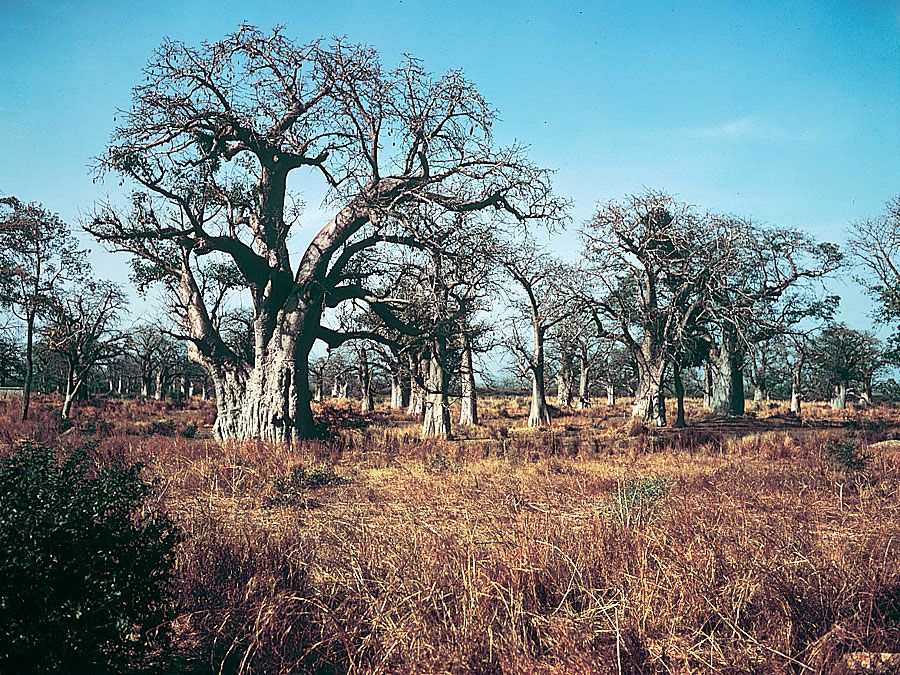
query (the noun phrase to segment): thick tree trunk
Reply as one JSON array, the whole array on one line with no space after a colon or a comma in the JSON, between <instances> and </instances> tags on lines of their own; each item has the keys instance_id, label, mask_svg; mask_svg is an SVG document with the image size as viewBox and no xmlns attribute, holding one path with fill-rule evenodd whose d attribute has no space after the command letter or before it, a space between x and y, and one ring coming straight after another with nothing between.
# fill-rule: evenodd
<instances>
[{"instance_id":1,"label":"thick tree trunk","mask_svg":"<svg viewBox=\"0 0 900 675\"><path fill-rule=\"evenodd\" d=\"M390 372L391 394L390 407L393 410L403 409L403 398L402 375L398 370Z\"/></svg>"},{"instance_id":2,"label":"thick tree trunk","mask_svg":"<svg viewBox=\"0 0 900 675\"><path fill-rule=\"evenodd\" d=\"M681 370L680 366L676 364L673 367L673 378L677 407L676 420L673 427L680 428L685 427L685 407L684 403L685 393Z\"/></svg>"},{"instance_id":3,"label":"thick tree trunk","mask_svg":"<svg viewBox=\"0 0 900 675\"><path fill-rule=\"evenodd\" d=\"M475 377L472 352L469 336L464 332L462 336L461 371L461 403L459 423L465 426L473 426L479 423Z\"/></svg>"},{"instance_id":4,"label":"thick tree trunk","mask_svg":"<svg viewBox=\"0 0 900 675\"><path fill-rule=\"evenodd\" d=\"M423 368L420 355L416 354L411 351L408 356L409 373L410 381L409 388L410 390L407 414L417 416L422 416L425 411L425 393L423 388L419 382L427 380L427 374L423 373Z\"/></svg>"},{"instance_id":5,"label":"thick tree trunk","mask_svg":"<svg viewBox=\"0 0 900 675\"><path fill-rule=\"evenodd\" d=\"M654 423L658 426L665 426L666 422L664 406L660 407L659 402L660 398L664 398L662 383L667 363L665 354L654 348L646 341L640 352L635 355L635 359L637 366L638 381L632 411L632 415L639 418L646 424Z\"/></svg>"},{"instance_id":6,"label":"thick tree trunk","mask_svg":"<svg viewBox=\"0 0 900 675\"><path fill-rule=\"evenodd\" d=\"M444 365L445 361L445 339L440 337L433 340L431 352L427 361L428 375L426 381L426 388L425 407L423 425L423 437L430 437L451 438L451 427L448 374Z\"/></svg>"},{"instance_id":7,"label":"thick tree trunk","mask_svg":"<svg viewBox=\"0 0 900 675\"><path fill-rule=\"evenodd\" d=\"M290 443L296 440L313 437L316 431L312 415L308 360L313 340L308 340L298 345L286 332L276 332L265 347L261 347L262 341L258 335L254 367L250 368L240 364L222 364L208 368L215 388L217 407L217 418L214 429L216 436L221 439L242 439L249 438Z\"/></svg>"},{"instance_id":8,"label":"thick tree trunk","mask_svg":"<svg viewBox=\"0 0 900 675\"><path fill-rule=\"evenodd\" d=\"M322 402L324 398L324 383L323 381L324 377L322 373L317 373L316 375L315 392L313 398L314 401L318 403Z\"/></svg>"},{"instance_id":9,"label":"thick tree trunk","mask_svg":"<svg viewBox=\"0 0 900 675\"><path fill-rule=\"evenodd\" d=\"M713 369L713 381L711 407L714 412L725 415L734 416L741 416L745 413L744 371L744 355L737 343L737 338L726 334L714 358Z\"/></svg>"},{"instance_id":10,"label":"thick tree trunk","mask_svg":"<svg viewBox=\"0 0 900 675\"><path fill-rule=\"evenodd\" d=\"M799 374L793 374L792 377L790 412L797 415L801 414L801 396L799 378Z\"/></svg>"},{"instance_id":11,"label":"thick tree trunk","mask_svg":"<svg viewBox=\"0 0 900 675\"><path fill-rule=\"evenodd\" d=\"M834 393L834 397L831 403L832 409L841 411L846 409L846 402L848 386L848 382L841 382L835 386Z\"/></svg>"},{"instance_id":12,"label":"thick tree trunk","mask_svg":"<svg viewBox=\"0 0 900 675\"><path fill-rule=\"evenodd\" d=\"M534 428L549 424L550 418L546 402L544 374L544 330L536 318L533 322L533 361L531 365L532 381L532 392L530 409L528 421L528 426Z\"/></svg>"},{"instance_id":13,"label":"thick tree trunk","mask_svg":"<svg viewBox=\"0 0 900 675\"><path fill-rule=\"evenodd\" d=\"M155 379L155 384L154 399L158 401L162 400L164 392L163 374L161 369L157 371Z\"/></svg>"},{"instance_id":14,"label":"thick tree trunk","mask_svg":"<svg viewBox=\"0 0 900 675\"><path fill-rule=\"evenodd\" d=\"M867 406L872 404L873 400L872 383L872 377L870 376L865 378L863 382L863 390L860 395L860 403Z\"/></svg>"},{"instance_id":15,"label":"thick tree trunk","mask_svg":"<svg viewBox=\"0 0 900 675\"><path fill-rule=\"evenodd\" d=\"M575 406L579 409L584 409L590 406L589 394L590 380L589 363L586 355L579 356L579 382L578 399Z\"/></svg>"}]
</instances>

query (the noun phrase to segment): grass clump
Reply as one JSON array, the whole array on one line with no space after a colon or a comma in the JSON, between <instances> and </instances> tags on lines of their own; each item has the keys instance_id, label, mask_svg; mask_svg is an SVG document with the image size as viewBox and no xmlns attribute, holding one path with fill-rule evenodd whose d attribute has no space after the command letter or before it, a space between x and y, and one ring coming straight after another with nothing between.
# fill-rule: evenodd
<instances>
[{"instance_id":1,"label":"grass clump","mask_svg":"<svg viewBox=\"0 0 900 675\"><path fill-rule=\"evenodd\" d=\"M637 528L648 524L658 510L660 502L666 498L670 492L673 484L671 480L653 477L642 477L618 481L603 505L602 510L609 514L613 521L627 528Z\"/></svg>"},{"instance_id":2,"label":"grass clump","mask_svg":"<svg viewBox=\"0 0 900 675\"><path fill-rule=\"evenodd\" d=\"M349 483L350 479L339 475L333 465L324 463L308 467L302 466L295 466L288 475L277 477L273 484L273 492L266 501L266 506L273 507L300 506L310 506L309 491L322 488L341 486Z\"/></svg>"}]
</instances>

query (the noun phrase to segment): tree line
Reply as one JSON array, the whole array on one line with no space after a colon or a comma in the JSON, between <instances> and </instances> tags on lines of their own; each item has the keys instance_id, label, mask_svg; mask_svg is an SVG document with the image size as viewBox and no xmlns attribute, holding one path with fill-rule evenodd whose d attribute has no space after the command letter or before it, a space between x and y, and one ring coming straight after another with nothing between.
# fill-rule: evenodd
<instances>
[{"instance_id":1,"label":"tree line","mask_svg":"<svg viewBox=\"0 0 900 675\"><path fill-rule=\"evenodd\" d=\"M216 436L289 441L316 435L312 401L355 391L363 411L372 409L374 392L389 389L391 406L420 417L427 436L451 436L450 398L460 398L460 424L478 424L478 378L488 353L506 352L517 377L531 382L530 427L549 424L548 386L560 407L586 407L600 389L612 405L619 394L632 396L632 414L648 424L667 425L665 396L677 399L675 426L684 424L684 396L698 394L715 413L744 415L747 380L760 400L784 392L797 413L804 395L830 396L841 409L852 391L871 401L873 377L893 359L893 347L832 320L839 300L827 292L827 278L839 270L857 269L880 308L879 321L896 325L900 198L888 203L885 214L853 224L849 261L834 244L817 242L801 230L760 225L747 218L700 209L651 190L600 205L588 222L576 224L581 248L563 260L539 242L571 225L569 202L553 193L550 170L532 163L523 144L499 145L492 134L498 114L458 70L436 78L414 57L388 69L374 50L341 40L296 44L279 29L267 33L247 25L221 41L194 47L168 40L155 51L98 166L98 176L116 176L133 189L127 203L106 202L81 226L109 249L127 254L138 290L157 293L168 318L161 327L124 330L125 296L119 287L93 279L67 225L41 207L6 197L0 215L2 304L24 333L22 348L0 349L7 374L21 352L26 416L35 369L34 346L59 358L66 417L77 394L101 368L118 394L137 381L143 396L161 392L180 376L182 390L206 385L217 401ZM303 244L297 240L309 227L290 179L301 172L320 180L331 215Z\"/></svg>"}]
</instances>

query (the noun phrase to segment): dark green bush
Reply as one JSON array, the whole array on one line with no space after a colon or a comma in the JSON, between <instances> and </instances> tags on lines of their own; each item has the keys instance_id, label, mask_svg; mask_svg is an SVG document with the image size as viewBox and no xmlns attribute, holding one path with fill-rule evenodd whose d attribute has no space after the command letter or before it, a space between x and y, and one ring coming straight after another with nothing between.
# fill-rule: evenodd
<instances>
[{"instance_id":1,"label":"dark green bush","mask_svg":"<svg viewBox=\"0 0 900 675\"><path fill-rule=\"evenodd\" d=\"M17 454L0 462L0 673L54 672L75 673L134 672L159 663L165 652L169 585L178 535L171 521L148 503L153 487L140 478L141 466L114 460L101 463L92 458L90 447L78 450L65 457L51 449L24 444Z\"/></svg>"}]
</instances>

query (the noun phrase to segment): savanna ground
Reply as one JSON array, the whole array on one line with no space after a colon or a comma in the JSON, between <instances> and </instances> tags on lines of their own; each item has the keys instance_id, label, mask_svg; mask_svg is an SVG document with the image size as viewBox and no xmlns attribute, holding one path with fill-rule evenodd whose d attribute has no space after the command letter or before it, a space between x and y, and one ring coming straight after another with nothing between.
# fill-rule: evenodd
<instances>
[{"instance_id":1,"label":"savanna ground","mask_svg":"<svg viewBox=\"0 0 900 675\"><path fill-rule=\"evenodd\" d=\"M24 438L72 447L95 442L97 457L121 455L146 463L145 476L158 480L158 498L183 532L176 563L174 641L180 672L249 673L328 672L678 672L837 672L900 650L900 409L887 405L835 414L823 405L807 404L800 422L776 405L756 407L745 420L716 419L691 406L688 430L648 430L628 419L628 405L557 414L549 430L527 431L525 398L482 401L483 426L459 430L459 441L420 440L418 421L384 409L362 418L345 401L318 410L334 432L332 440L287 447L254 442L220 444L208 436L214 408L198 400L183 406L153 402L104 400L79 408L73 429L63 432L53 413L55 401L39 400L33 421L21 425L13 401L0 402L0 443L7 454Z\"/></svg>"}]
</instances>

